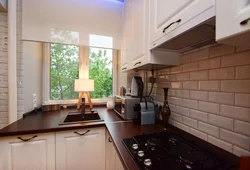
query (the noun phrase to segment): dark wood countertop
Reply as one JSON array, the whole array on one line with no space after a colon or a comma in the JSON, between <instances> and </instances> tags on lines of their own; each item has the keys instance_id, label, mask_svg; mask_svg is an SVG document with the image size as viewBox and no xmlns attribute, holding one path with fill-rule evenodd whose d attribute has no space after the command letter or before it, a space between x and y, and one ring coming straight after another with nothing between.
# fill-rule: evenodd
<instances>
[{"instance_id":1,"label":"dark wood countertop","mask_svg":"<svg viewBox=\"0 0 250 170\"><path fill-rule=\"evenodd\" d=\"M107 128L110 135L113 141L114 145L123 164L125 169L130 170L139 170L139 169L131 156L122 142L122 139L128 138L145 133L145 134L163 131L163 126L159 124L145 125L144 126L136 125L131 121L125 121L114 112L102 107L103 108L95 108L105 121L100 122L84 123L80 124L60 125L59 124L61 121L69 111L76 111L76 109L70 109L51 112L46 112L39 114L33 113L15 122L0 130L0 137L31 134L38 133L52 132L59 131L91 127L103 126ZM204 141L174 127L171 126L166 130L171 131L176 131L186 138L190 140L196 139L194 143L198 143L212 151L217 154L217 153L225 157L229 156L229 160L239 161L239 158L223 150Z\"/></svg>"},{"instance_id":2,"label":"dark wood countertop","mask_svg":"<svg viewBox=\"0 0 250 170\"><path fill-rule=\"evenodd\" d=\"M52 132L59 131L75 129L80 128L92 127L101 126L105 126L105 123L116 122L124 121L113 111L110 111L105 108L104 108L98 107L100 108L95 108L102 117L105 120L101 122L95 122L64 125L58 125L68 112L76 111L76 109L70 109L57 111L40 113L41 114L33 113L32 113L23 118L22 118L15 122L0 130L0 137L5 137L7 136L20 135L38 133Z\"/></svg>"}]
</instances>

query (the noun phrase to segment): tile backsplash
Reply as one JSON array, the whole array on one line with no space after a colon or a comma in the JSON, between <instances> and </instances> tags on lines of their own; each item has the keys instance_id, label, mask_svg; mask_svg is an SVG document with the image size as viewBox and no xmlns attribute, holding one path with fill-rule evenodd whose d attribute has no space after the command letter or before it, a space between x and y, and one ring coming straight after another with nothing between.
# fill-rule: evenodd
<instances>
[{"instance_id":1,"label":"tile backsplash","mask_svg":"<svg viewBox=\"0 0 250 170\"><path fill-rule=\"evenodd\" d=\"M244 155L250 155L250 48L240 48L217 44L213 46L182 54L181 59L181 65L174 67L158 70L156 74L156 83L153 89L152 95L156 101L163 102L164 93L162 88L169 87L169 96L168 100L171 111L170 123L175 126L232 153L239 156ZM148 89L150 89L150 85L148 82Z\"/></svg>"}]
</instances>

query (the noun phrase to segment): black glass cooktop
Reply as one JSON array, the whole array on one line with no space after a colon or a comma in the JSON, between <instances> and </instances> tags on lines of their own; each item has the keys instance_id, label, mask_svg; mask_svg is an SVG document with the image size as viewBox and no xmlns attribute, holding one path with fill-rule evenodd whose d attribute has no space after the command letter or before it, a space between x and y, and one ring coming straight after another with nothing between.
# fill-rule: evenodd
<instances>
[{"instance_id":1,"label":"black glass cooktop","mask_svg":"<svg viewBox=\"0 0 250 170\"><path fill-rule=\"evenodd\" d=\"M199 146L179 135L169 132L159 132L161 133L145 134L137 136L132 138L124 139L123 142L129 152L138 166L142 170L203 170L231 170L238 169L237 163L232 162L203 148L202 146Z\"/></svg>"}]
</instances>

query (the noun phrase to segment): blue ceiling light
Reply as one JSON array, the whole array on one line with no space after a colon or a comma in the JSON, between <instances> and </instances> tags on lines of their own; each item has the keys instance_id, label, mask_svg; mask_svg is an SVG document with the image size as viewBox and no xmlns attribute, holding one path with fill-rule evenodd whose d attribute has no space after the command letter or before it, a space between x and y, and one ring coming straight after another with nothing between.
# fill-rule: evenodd
<instances>
[{"instance_id":1,"label":"blue ceiling light","mask_svg":"<svg viewBox=\"0 0 250 170\"><path fill-rule=\"evenodd\" d=\"M114 0L117 1L122 2L123 4L124 0Z\"/></svg>"}]
</instances>

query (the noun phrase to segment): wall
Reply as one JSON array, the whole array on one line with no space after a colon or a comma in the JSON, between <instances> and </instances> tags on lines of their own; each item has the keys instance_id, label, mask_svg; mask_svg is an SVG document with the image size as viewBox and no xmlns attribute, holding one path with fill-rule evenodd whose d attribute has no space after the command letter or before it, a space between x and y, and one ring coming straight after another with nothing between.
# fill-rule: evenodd
<instances>
[{"instance_id":1,"label":"wall","mask_svg":"<svg viewBox=\"0 0 250 170\"><path fill-rule=\"evenodd\" d=\"M8 14L6 13L0 13L0 129L8 125L8 51L7 47L8 39L4 39L4 37L8 38ZM22 14L22 0L17 0L17 44L16 42L17 48L17 82L17 94L17 100L18 104L17 109L18 118L21 118L24 110L23 103L24 105L23 94L23 74L22 47L22 43L21 39L22 35L22 20L21 22Z\"/></svg>"},{"instance_id":2,"label":"wall","mask_svg":"<svg viewBox=\"0 0 250 170\"><path fill-rule=\"evenodd\" d=\"M175 126L232 153L239 156L249 154L250 148L250 48L239 48L222 45L216 45L209 48L205 48L183 54L181 57L181 65L157 71L157 82L153 92L153 97L158 101L163 102L163 87L170 87L168 100L171 111L170 123Z\"/></svg>"},{"instance_id":3,"label":"wall","mask_svg":"<svg viewBox=\"0 0 250 170\"><path fill-rule=\"evenodd\" d=\"M35 94L37 95L37 107L41 106L42 102L42 43L38 42L30 42L24 41L23 44L23 54L24 74L24 84L23 82L24 90L24 111L25 113L30 111L34 109L32 103L33 99L32 95Z\"/></svg>"}]
</instances>

